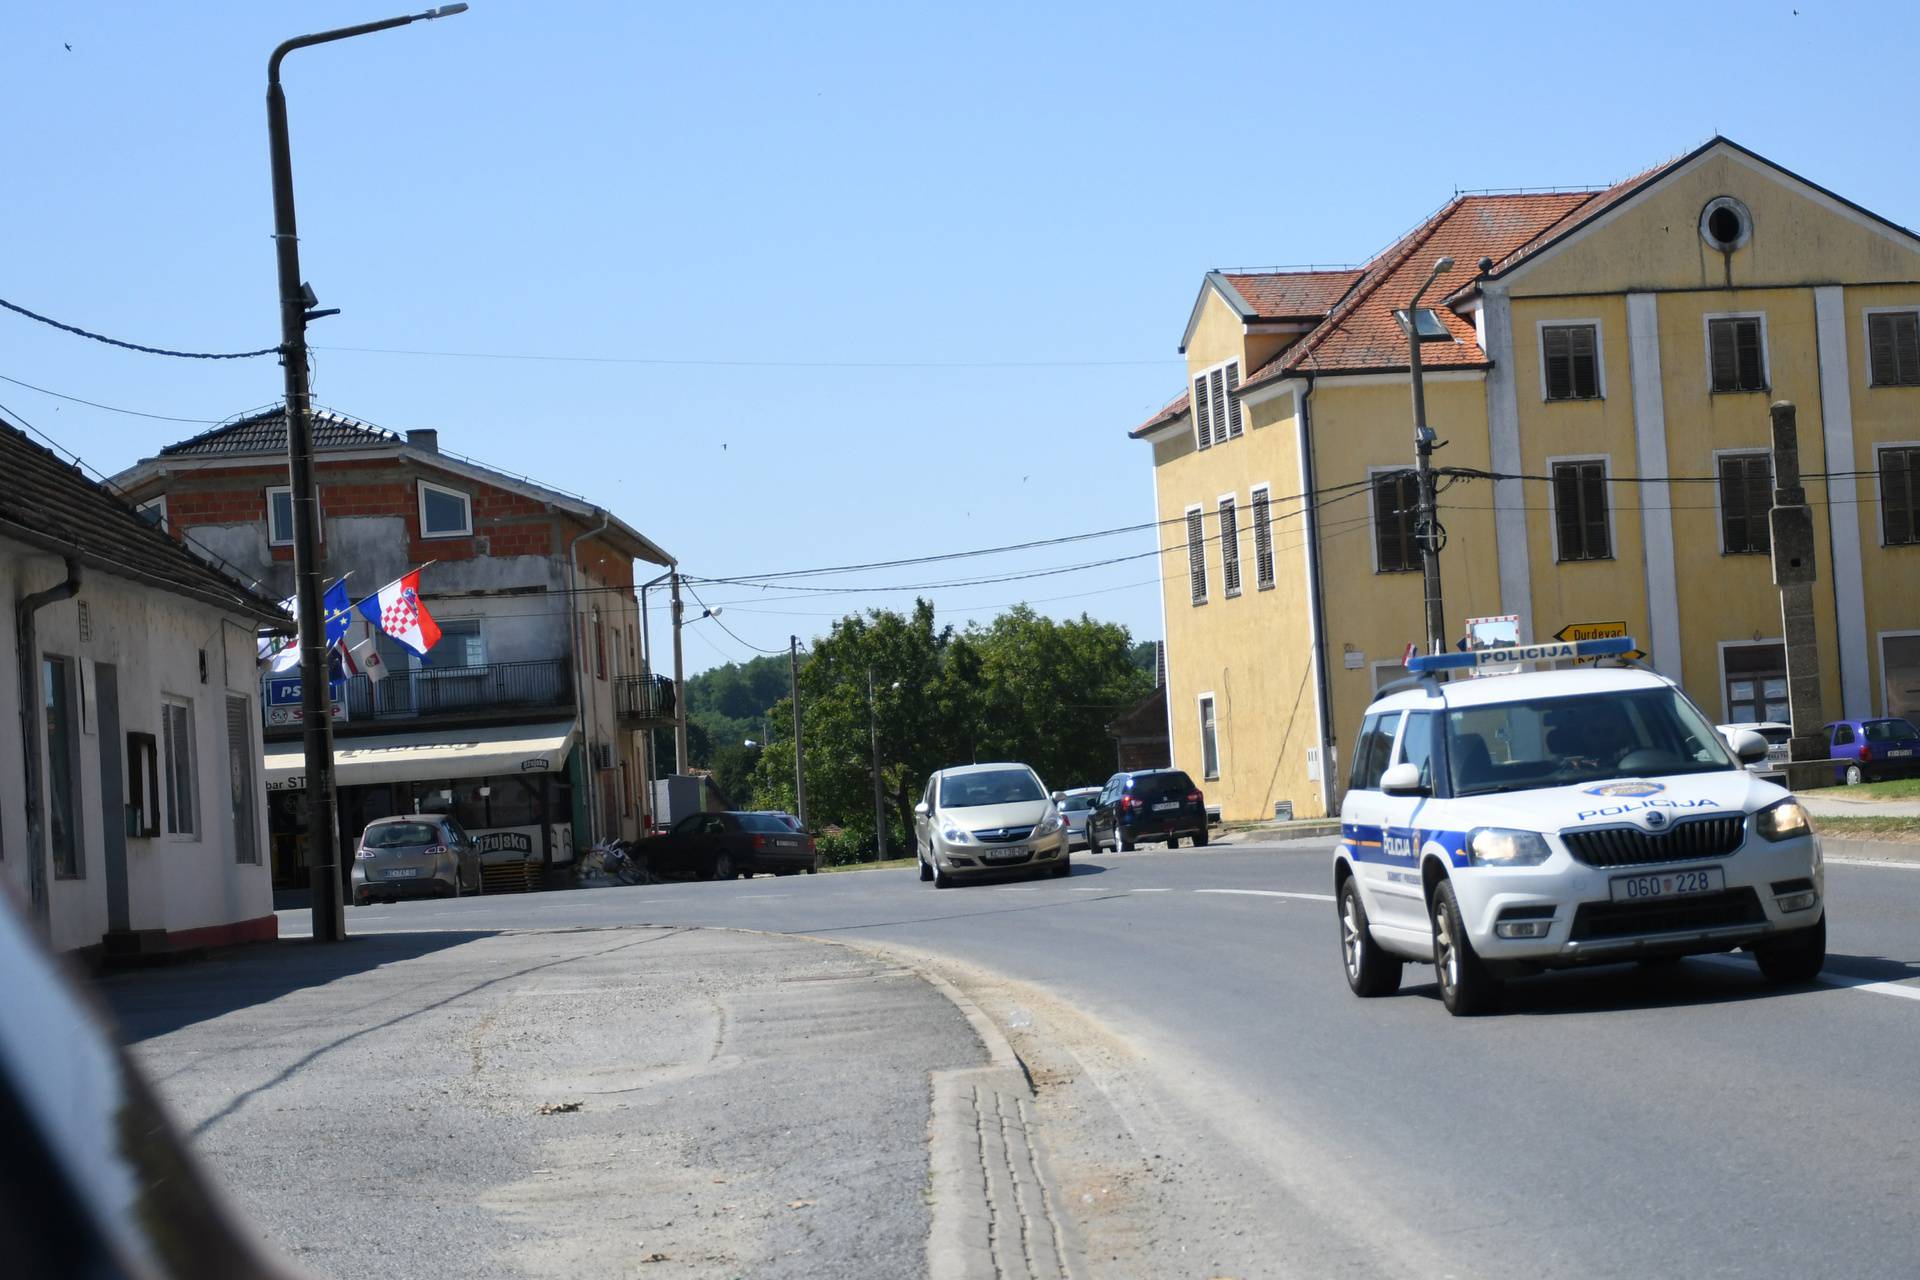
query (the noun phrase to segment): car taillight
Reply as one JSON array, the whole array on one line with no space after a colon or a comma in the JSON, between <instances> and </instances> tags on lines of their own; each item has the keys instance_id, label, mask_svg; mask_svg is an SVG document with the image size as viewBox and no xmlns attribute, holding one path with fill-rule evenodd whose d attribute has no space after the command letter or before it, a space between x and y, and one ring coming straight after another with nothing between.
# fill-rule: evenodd
<instances>
[{"instance_id":1,"label":"car taillight","mask_svg":"<svg viewBox=\"0 0 1920 1280\"><path fill-rule=\"evenodd\" d=\"M816 851L815 841L811 835L805 836L805 848L810 852Z\"/></svg>"},{"instance_id":2,"label":"car taillight","mask_svg":"<svg viewBox=\"0 0 1920 1280\"><path fill-rule=\"evenodd\" d=\"M1186 798L1189 803L1196 804L1202 803L1203 799L1202 793L1198 790L1193 790L1188 793Z\"/></svg>"},{"instance_id":3,"label":"car taillight","mask_svg":"<svg viewBox=\"0 0 1920 1280\"><path fill-rule=\"evenodd\" d=\"M1867 761L1871 759L1871 751L1868 743L1862 742L1859 747L1858 754L1858 758L1863 761Z\"/></svg>"},{"instance_id":4,"label":"car taillight","mask_svg":"<svg viewBox=\"0 0 1920 1280\"><path fill-rule=\"evenodd\" d=\"M434 856L446 853L449 851L446 845L434 845L429 847L426 851L426 856Z\"/></svg>"},{"instance_id":5,"label":"car taillight","mask_svg":"<svg viewBox=\"0 0 1920 1280\"><path fill-rule=\"evenodd\" d=\"M1123 811L1132 809L1137 803L1135 797L1130 794L1123 794L1119 800L1119 808Z\"/></svg>"},{"instance_id":6,"label":"car taillight","mask_svg":"<svg viewBox=\"0 0 1920 1280\"><path fill-rule=\"evenodd\" d=\"M755 849L760 849L765 847L765 836L755 835L752 839L752 847Z\"/></svg>"}]
</instances>

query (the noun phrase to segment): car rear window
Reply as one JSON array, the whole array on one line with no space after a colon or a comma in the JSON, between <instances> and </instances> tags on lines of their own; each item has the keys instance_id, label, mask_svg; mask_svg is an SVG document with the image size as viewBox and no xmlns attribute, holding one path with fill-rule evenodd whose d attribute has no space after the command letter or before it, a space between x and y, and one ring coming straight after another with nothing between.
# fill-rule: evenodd
<instances>
[{"instance_id":1,"label":"car rear window","mask_svg":"<svg viewBox=\"0 0 1920 1280\"><path fill-rule=\"evenodd\" d=\"M1067 796L1059 807L1064 811L1075 812L1085 811L1091 808L1096 796L1092 794Z\"/></svg>"},{"instance_id":2,"label":"car rear window","mask_svg":"<svg viewBox=\"0 0 1920 1280\"><path fill-rule=\"evenodd\" d=\"M1882 742L1907 739L1919 736L1911 723L1904 719L1882 719L1863 722L1864 738L1869 742Z\"/></svg>"},{"instance_id":3,"label":"car rear window","mask_svg":"<svg viewBox=\"0 0 1920 1280\"><path fill-rule=\"evenodd\" d=\"M1183 797L1195 789L1188 775L1180 770L1136 775L1129 782L1128 789L1138 797L1151 798L1177 794Z\"/></svg>"},{"instance_id":4,"label":"car rear window","mask_svg":"<svg viewBox=\"0 0 1920 1280\"><path fill-rule=\"evenodd\" d=\"M1791 730L1786 728L1769 728L1756 731L1771 745L1783 745L1789 743L1792 736Z\"/></svg>"},{"instance_id":5,"label":"car rear window","mask_svg":"<svg viewBox=\"0 0 1920 1280\"><path fill-rule=\"evenodd\" d=\"M441 843L437 828L433 824L422 822L398 822L370 826L364 831L362 843L365 848L385 849Z\"/></svg>"},{"instance_id":6,"label":"car rear window","mask_svg":"<svg viewBox=\"0 0 1920 1280\"><path fill-rule=\"evenodd\" d=\"M738 820L742 829L749 832L784 834L791 834L793 829L778 816L754 813L738 814Z\"/></svg>"}]
</instances>

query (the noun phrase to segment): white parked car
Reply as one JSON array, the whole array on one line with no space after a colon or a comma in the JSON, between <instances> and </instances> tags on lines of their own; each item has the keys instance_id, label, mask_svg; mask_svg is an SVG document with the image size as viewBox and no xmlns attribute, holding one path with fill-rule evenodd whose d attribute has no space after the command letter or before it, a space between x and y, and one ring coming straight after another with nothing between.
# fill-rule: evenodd
<instances>
[{"instance_id":1,"label":"white parked car","mask_svg":"<svg viewBox=\"0 0 1920 1280\"><path fill-rule=\"evenodd\" d=\"M1507 977L1546 969L1625 961L1662 962L1693 954L1748 950L1766 977L1781 983L1812 980L1826 961L1824 882L1820 846L1805 811L1787 792L1740 767L1764 758L1767 744L1759 734L1740 734L1734 752L1673 681L1639 668L1525 672L1444 683L1446 668L1603 655L1630 647L1631 641L1607 640L1415 658L1415 676L1383 689L1367 711L1356 744L1333 865L1346 977L1356 995L1377 997L1398 990L1405 962L1434 963L1444 1004L1454 1015L1492 1011Z\"/></svg>"},{"instance_id":2,"label":"white parked car","mask_svg":"<svg viewBox=\"0 0 1920 1280\"><path fill-rule=\"evenodd\" d=\"M1088 816L1103 789L1097 786L1087 786L1054 793L1052 798L1065 823L1069 848L1088 845Z\"/></svg>"},{"instance_id":3,"label":"white parked car","mask_svg":"<svg viewBox=\"0 0 1920 1280\"><path fill-rule=\"evenodd\" d=\"M1787 785L1786 765L1789 759L1789 746L1792 735L1791 725L1777 722L1745 722L1715 726L1732 750L1740 734L1747 732L1757 733L1766 741L1768 749L1764 759L1746 764L1747 770L1766 780L1783 786Z\"/></svg>"},{"instance_id":4,"label":"white parked car","mask_svg":"<svg viewBox=\"0 0 1920 1280\"><path fill-rule=\"evenodd\" d=\"M922 799L915 807L916 852L921 879L943 889L962 879L986 877L1013 872L1066 876L1071 872L1065 820L1036 773L1023 763L972 764L938 771L931 775Z\"/></svg>"}]
</instances>

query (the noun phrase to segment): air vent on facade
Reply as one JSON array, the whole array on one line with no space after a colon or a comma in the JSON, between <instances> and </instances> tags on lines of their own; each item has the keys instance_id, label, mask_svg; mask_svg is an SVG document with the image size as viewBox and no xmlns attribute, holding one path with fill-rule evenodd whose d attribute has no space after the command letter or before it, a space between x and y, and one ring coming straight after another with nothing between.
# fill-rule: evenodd
<instances>
[{"instance_id":1,"label":"air vent on facade","mask_svg":"<svg viewBox=\"0 0 1920 1280\"><path fill-rule=\"evenodd\" d=\"M1732 196L1723 196L1710 201L1703 209L1700 220L1701 235L1708 245L1719 251L1728 252L1742 247L1750 240L1752 231L1752 216L1744 203Z\"/></svg>"}]
</instances>

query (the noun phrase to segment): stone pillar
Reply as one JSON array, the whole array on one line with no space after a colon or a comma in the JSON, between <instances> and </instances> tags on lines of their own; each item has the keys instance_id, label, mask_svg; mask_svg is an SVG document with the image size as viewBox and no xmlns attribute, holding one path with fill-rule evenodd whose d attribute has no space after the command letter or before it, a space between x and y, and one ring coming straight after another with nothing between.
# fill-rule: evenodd
<instances>
[{"instance_id":1,"label":"stone pillar","mask_svg":"<svg viewBox=\"0 0 1920 1280\"><path fill-rule=\"evenodd\" d=\"M1769 521L1773 580L1780 593L1790 718L1793 732L1787 783L1796 790L1831 776L1821 729L1824 722L1813 594L1817 576L1813 522L1801 482L1795 405L1779 400L1770 406L1774 492Z\"/></svg>"}]
</instances>

